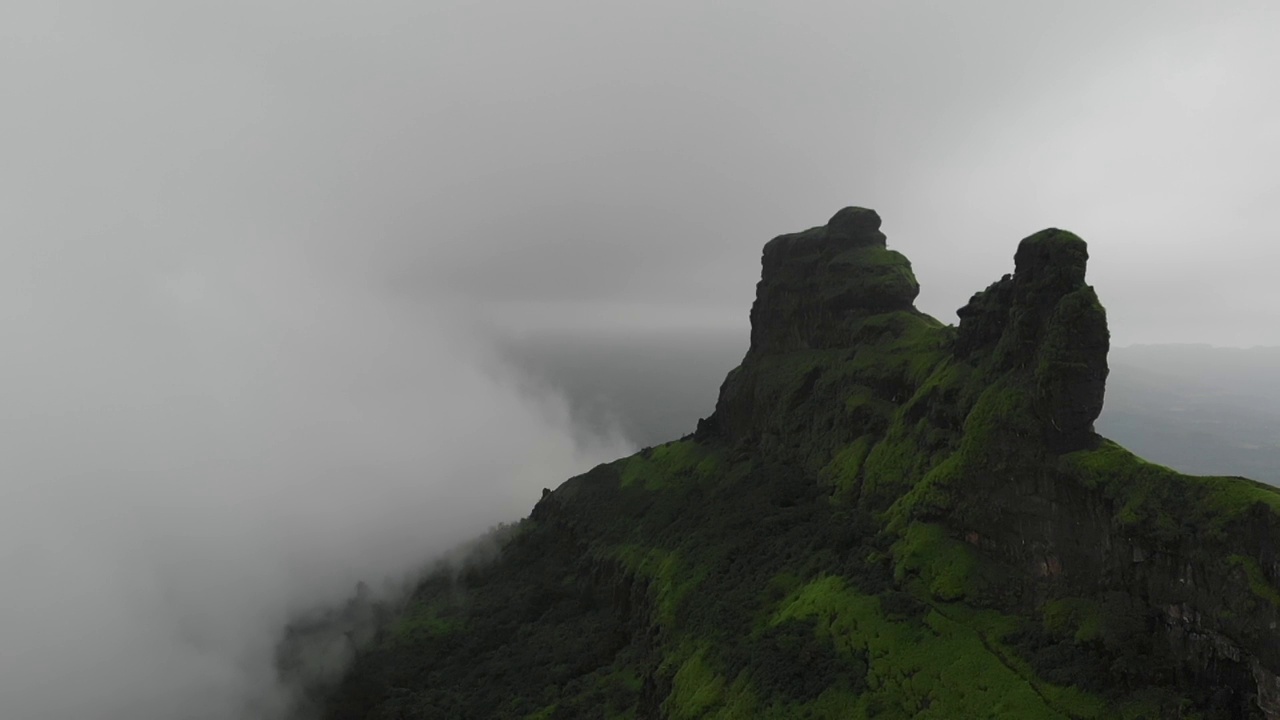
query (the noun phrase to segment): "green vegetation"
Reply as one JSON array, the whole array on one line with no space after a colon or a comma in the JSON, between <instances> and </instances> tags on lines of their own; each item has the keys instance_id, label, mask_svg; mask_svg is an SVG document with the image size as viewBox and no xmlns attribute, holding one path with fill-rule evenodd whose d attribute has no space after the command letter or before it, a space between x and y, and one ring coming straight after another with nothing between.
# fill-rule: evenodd
<instances>
[{"instance_id":1,"label":"green vegetation","mask_svg":"<svg viewBox=\"0 0 1280 720\"><path fill-rule=\"evenodd\" d=\"M1062 457L1062 467L1083 485L1099 490L1118 507L1114 519L1118 526L1144 535L1163 545L1177 544L1184 536L1196 536L1214 540L1224 539L1231 527L1256 510L1268 513L1280 511L1280 489L1240 478L1200 477L1184 476L1169 468L1144 461L1112 442L1105 441L1096 449L1074 453Z\"/></svg>"},{"instance_id":2,"label":"green vegetation","mask_svg":"<svg viewBox=\"0 0 1280 720\"><path fill-rule=\"evenodd\" d=\"M1232 555L1227 558L1227 562L1234 567L1240 568L1244 573L1251 591L1258 597L1275 606L1280 607L1280 592L1266 577L1257 561L1252 558L1239 555Z\"/></svg>"},{"instance_id":3,"label":"green vegetation","mask_svg":"<svg viewBox=\"0 0 1280 720\"><path fill-rule=\"evenodd\" d=\"M875 306L885 298L897 299L901 298L914 299L919 291L919 286L907 258L902 254L877 245L867 245L847 250L834 256L828 265L835 277L823 285L821 291L825 299L846 303Z\"/></svg>"},{"instance_id":4,"label":"green vegetation","mask_svg":"<svg viewBox=\"0 0 1280 720\"><path fill-rule=\"evenodd\" d=\"M993 612L982 614L957 606L922 607L906 619L885 609L886 599L861 594L836 577L818 579L787 599L776 619L817 618L819 634L830 639L844 657L858 659L867 669L864 689L858 694L853 717L948 718L957 717L1057 718L1106 716L1103 700L1068 688L1053 687L1037 679L1028 667L1013 661L1013 652L999 643L1002 636L1019 621Z\"/></svg>"},{"instance_id":5,"label":"green vegetation","mask_svg":"<svg viewBox=\"0 0 1280 720\"><path fill-rule=\"evenodd\" d=\"M617 557L628 571L649 580L653 588L652 599L655 604L657 621L669 624L675 621L681 602L687 599L705 577L705 571L689 569L682 564L678 553L657 548L647 548L629 545L617 549Z\"/></svg>"},{"instance_id":6,"label":"green vegetation","mask_svg":"<svg viewBox=\"0 0 1280 720\"><path fill-rule=\"evenodd\" d=\"M1076 643L1084 643L1102 639L1104 634L1102 609L1097 601L1085 598L1075 598L1067 597L1048 602L1043 610L1045 630L1052 634L1071 637Z\"/></svg>"},{"instance_id":7,"label":"green vegetation","mask_svg":"<svg viewBox=\"0 0 1280 720\"><path fill-rule=\"evenodd\" d=\"M871 436L864 435L840 450L828 465L823 468L822 475L825 480L833 485L841 496L856 492L859 486L862 467L870 451L873 441Z\"/></svg>"},{"instance_id":8,"label":"green vegetation","mask_svg":"<svg viewBox=\"0 0 1280 720\"><path fill-rule=\"evenodd\" d=\"M622 486L638 485L649 490L661 489L666 483L677 482L683 479L706 480L715 477L720 469L720 459L705 448L690 441L680 441L665 444L640 453L622 461L621 482Z\"/></svg>"},{"instance_id":9,"label":"green vegetation","mask_svg":"<svg viewBox=\"0 0 1280 720\"><path fill-rule=\"evenodd\" d=\"M1274 545L1280 533L1280 491L1239 478L1192 478L1144 461L1091 433L1106 375L1106 316L1084 279L1085 245L1072 234L1050 229L1024 240L1015 259L1017 274L999 280L960 310L960 327L946 327L909 306L918 289L906 258L885 248L874 212L847 209L829 226L778 238L765 247L765 270L753 316L752 351L725 381L717 410L693 435L590 470L546 495L519 528L504 534L496 560L429 577L328 700L329 718L674 718L1079 718L1252 717L1257 668L1280 669L1273 628L1280 616Z\"/></svg>"},{"instance_id":10,"label":"green vegetation","mask_svg":"<svg viewBox=\"0 0 1280 720\"><path fill-rule=\"evenodd\" d=\"M397 618L390 628L390 635L393 642L411 644L419 639L439 637L460 631L464 625L460 610L457 606L437 598L430 601L411 604L407 610Z\"/></svg>"},{"instance_id":11,"label":"green vegetation","mask_svg":"<svg viewBox=\"0 0 1280 720\"><path fill-rule=\"evenodd\" d=\"M893 549L895 560L895 580L901 584L913 577L918 578L931 596L939 600L951 601L977 597L978 591L980 557L974 548L949 536L945 528L938 525L917 522L910 525Z\"/></svg>"}]
</instances>

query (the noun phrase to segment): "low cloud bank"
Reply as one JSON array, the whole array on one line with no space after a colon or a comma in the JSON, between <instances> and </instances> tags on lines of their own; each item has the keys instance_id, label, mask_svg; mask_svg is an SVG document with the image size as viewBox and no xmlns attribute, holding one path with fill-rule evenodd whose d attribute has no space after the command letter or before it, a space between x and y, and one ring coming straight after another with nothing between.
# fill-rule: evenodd
<instances>
[{"instance_id":1,"label":"low cloud bank","mask_svg":"<svg viewBox=\"0 0 1280 720\"><path fill-rule=\"evenodd\" d=\"M0 609L0 715L31 720L89 717L105 720L222 720L283 717L288 695L275 681L274 652L288 619L319 605L340 605L362 579L375 588L385 578L402 578L439 553L496 523L525 516L543 488L624 451L615 439L574 436L564 404L502 365L480 335L467 330L463 315L438 302L407 306L294 252L186 253L160 261L138 245L117 245L109 253L73 243L62 248L20 244L3 274L9 350L0 361L6 399L0 411L5 450L0 456L0 575L7 583Z\"/></svg>"}]
</instances>

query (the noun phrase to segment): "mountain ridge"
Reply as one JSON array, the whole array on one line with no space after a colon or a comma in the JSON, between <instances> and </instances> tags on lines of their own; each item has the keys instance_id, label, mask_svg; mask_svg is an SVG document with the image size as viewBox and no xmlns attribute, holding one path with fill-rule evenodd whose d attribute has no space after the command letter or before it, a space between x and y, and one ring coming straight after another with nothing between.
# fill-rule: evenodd
<instances>
[{"instance_id":1,"label":"mountain ridge","mask_svg":"<svg viewBox=\"0 0 1280 720\"><path fill-rule=\"evenodd\" d=\"M777 237L764 247L748 352L723 383L715 410L687 437L602 466L548 490L491 563L453 578L428 577L397 621L388 623L329 700L329 718L456 717L1240 717L1280 718L1280 650L1277 646L1280 492L1240 478L1193 478L1144 462L1092 431L1104 398L1109 342L1105 312L1086 280L1087 245L1072 233L1050 227L1020 241L1010 273L969 299L956 326L945 325L913 308L919 288L906 257L888 248L875 211L850 206L822 226Z\"/></svg>"}]
</instances>

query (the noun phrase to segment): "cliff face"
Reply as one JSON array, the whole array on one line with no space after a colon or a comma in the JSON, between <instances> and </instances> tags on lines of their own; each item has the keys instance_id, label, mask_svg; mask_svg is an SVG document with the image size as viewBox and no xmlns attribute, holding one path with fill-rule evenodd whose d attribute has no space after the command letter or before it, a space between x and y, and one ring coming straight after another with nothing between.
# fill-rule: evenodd
<instances>
[{"instance_id":1,"label":"cliff face","mask_svg":"<svg viewBox=\"0 0 1280 720\"><path fill-rule=\"evenodd\" d=\"M715 411L688 437L597 468L546 493L496 562L454 581L428 580L400 620L388 626L331 702L333 718L403 717L1280 717L1280 561L1274 549L1280 524L1280 492L1241 478L1192 478L1144 462L1092 432L1103 402L1109 341L1104 309L1085 280L1087 249L1079 237L1053 228L1020 242L1013 271L970 299L953 328L914 309L918 286L905 257L888 249L875 211L846 207L822 227L776 238L765 246L748 354L724 381Z\"/></svg>"}]
</instances>

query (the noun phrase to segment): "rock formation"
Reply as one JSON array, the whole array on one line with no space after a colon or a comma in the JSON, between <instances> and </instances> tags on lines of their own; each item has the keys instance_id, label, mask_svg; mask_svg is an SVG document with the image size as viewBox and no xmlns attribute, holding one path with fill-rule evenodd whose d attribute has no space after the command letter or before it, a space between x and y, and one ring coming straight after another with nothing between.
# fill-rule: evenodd
<instances>
[{"instance_id":1,"label":"rock formation","mask_svg":"<svg viewBox=\"0 0 1280 720\"><path fill-rule=\"evenodd\" d=\"M875 211L845 207L824 226L776 238L765 245L748 353L723 383L715 411L685 438L597 468L545 494L493 563L461 579L430 578L330 702L330 718L452 717L787 718L795 717L1280 718L1280 491L1242 478L1192 478L1139 459L1093 432L1105 390L1109 338L1104 310L1086 281L1087 245L1072 233L1050 228L1020 241L1012 270L959 309L959 326L945 325L913 308L919 288L907 259L888 248Z\"/></svg>"}]
</instances>

